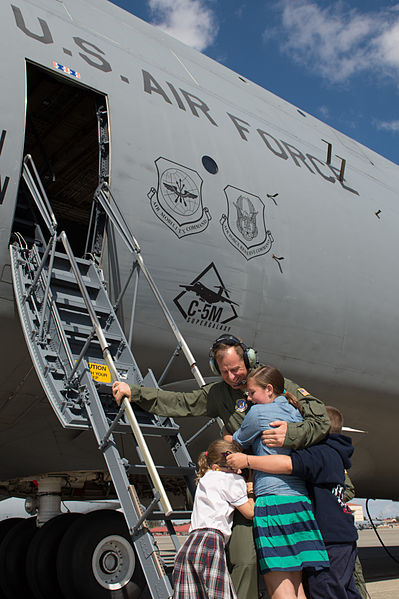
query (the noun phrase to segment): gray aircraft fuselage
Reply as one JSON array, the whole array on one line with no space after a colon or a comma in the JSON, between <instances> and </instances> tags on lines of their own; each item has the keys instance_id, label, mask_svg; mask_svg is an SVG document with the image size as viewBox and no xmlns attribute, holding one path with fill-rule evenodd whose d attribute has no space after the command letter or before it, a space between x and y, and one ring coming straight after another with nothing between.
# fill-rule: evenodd
<instances>
[{"instance_id":1,"label":"gray aircraft fuselage","mask_svg":"<svg viewBox=\"0 0 399 599\"><path fill-rule=\"evenodd\" d=\"M91 198L97 183L99 147L96 135L98 105L106 114L110 138L106 175L121 211L140 244L144 257L166 302L205 375L209 348L220 333L232 333L257 349L261 362L270 363L325 402L341 408L347 425L367 432L353 434L356 449L351 472L358 496L399 498L399 477L395 458L397 427L397 374L399 281L397 271L399 212L398 201L399 167L308 114L104 0L4 0L0 7L1 92L0 153L0 295L2 384L0 398L0 442L3 458L0 468L0 482L45 473L100 469L102 463L94 442L85 435L63 431L34 374L15 308L8 247L13 231L22 161L28 149L38 164L50 200L78 251L89 219ZM161 314L145 288L140 293L134 333L134 353L143 370L149 367L160 374L175 344ZM120 245L118 265L121 280L127 275L131 260ZM168 381L190 378L186 368L176 365ZM104 257L104 270L115 286L115 273ZM212 289L212 302L195 290ZM129 294L123 305L127 323L130 309Z\"/></svg>"}]
</instances>

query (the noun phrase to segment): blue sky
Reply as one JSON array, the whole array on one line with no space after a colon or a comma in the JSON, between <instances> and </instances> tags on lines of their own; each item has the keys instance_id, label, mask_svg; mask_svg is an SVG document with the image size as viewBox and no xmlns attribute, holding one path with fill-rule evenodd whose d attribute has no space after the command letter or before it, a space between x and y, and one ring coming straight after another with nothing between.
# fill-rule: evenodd
<instances>
[{"instance_id":1,"label":"blue sky","mask_svg":"<svg viewBox=\"0 0 399 599\"><path fill-rule=\"evenodd\" d=\"M371 148L394 162L399 163L399 2L389 0L259 0L112 0L116 4L160 28L320 119Z\"/></svg>"}]
</instances>

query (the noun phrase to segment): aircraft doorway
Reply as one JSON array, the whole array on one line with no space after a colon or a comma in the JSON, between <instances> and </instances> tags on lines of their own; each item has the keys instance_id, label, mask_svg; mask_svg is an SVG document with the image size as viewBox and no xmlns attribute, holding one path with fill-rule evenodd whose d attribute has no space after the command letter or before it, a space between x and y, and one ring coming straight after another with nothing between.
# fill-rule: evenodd
<instances>
[{"instance_id":1,"label":"aircraft doorway","mask_svg":"<svg viewBox=\"0 0 399 599\"><path fill-rule=\"evenodd\" d=\"M24 156L31 154L58 223L58 232L65 230L75 255L82 256L85 250L92 207L93 195L100 181L108 181L109 173L108 123L105 96L72 81L63 76L27 63L27 101ZM37 226L37 219L25 186L21 182L13 230L26 235L29 241L36 234L32 228ZM97 231L97 242L99 236L103 237L103 231Z\"/></svg>"}]
</instances>

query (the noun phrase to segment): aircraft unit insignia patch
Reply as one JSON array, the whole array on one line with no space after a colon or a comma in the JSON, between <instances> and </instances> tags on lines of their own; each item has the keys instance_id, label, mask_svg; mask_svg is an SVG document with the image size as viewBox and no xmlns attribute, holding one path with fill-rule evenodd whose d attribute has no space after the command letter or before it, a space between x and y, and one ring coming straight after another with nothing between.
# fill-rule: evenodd
<instances>
[{"instance_id":1,"label":"aircraft unit insignia patch","mask_svg":"<svg viewBox=\"0 0 399 599\"><path fill-rule=\"evenodd\" d=\"M266 229L265 219L264 214L265 206L262 200L257 196L250 193L229 185L224 190L227 201L227 213L222 215L220 222L224 234L227 240L248 260L265 254L270 250L274 240L270 231Z\"/></svg>"},{"instance_id":2,"label":"aircraft unit insignia patch","mask_svg":"<svg viewBox=\"0 0 399 599\"><path fill-rule=\"evenodd\" d=\"M239 413L241 413L245 412L248 406L247 401L244 399L238 399L236 402L235 407L235 411Z\"/></svg>"},{"instance_id":3,"label":"aircraft unit insignia patch","mask_svg":"<svg viewBox=\"0 0 399 599\"><path fill-rule=\"evenodd\" d=\"M158 184L156 190L153 186L147 195L150 200L152 209L158 218L162 221L180 238L205 231L211 218L208 208L202 206L202 188L203 180L197 172L187 167L161 157L155 161L158 175Z\"/></svg>"},{"instance_id":4,"label":"aircraft unit insignia patch","mask_svg":"<svg viewBox=\"0 0 399 599\"><path fill-rule=\"evenodd\" d=\"M226 287L213 261L198 275L192 280L179 285L183 290L173 300L175 304L186 321L194 325L211 328L225 332L229 332L231 328L229 322L238 318L237 309L239 307L238 303L232 300L230 296L230 292Z\"/></svg>"}]
</instances>

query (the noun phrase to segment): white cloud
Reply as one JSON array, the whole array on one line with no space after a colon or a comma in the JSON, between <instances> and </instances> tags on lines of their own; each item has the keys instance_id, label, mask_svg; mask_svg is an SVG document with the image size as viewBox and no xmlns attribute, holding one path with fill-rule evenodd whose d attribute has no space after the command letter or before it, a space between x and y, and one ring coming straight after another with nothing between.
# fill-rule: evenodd
<instances>
[{"instance_id":1,"label":"white cloud","mask_svg":"<svg viewBox=\"0 0 399 599\"><path fill-rule=\"evenodd\" d=\"M328 107L324 105L323 105L319 107L319 112L324 119L325 119L329 118L330 114L330 111Z\"/></svg>"},{"instance_id":2,"label":"white cloud","mask_svg":"<svg viewBox=\"0 0 399 599\"><path fill-rule=\"evenodd\" d=\"M399 67L399 21L397 21L388 29L382 34L379 40L379 45L382 52L385 58L386 63L394 67Z\"/></svg>"},{"instance_id":3,"label":"white cloud","mask_svg":"<svg viewBox=\"0 0 399 599\"><path fill-rule=\"evenodd\" d=\"M377 121L376 124L377 129L390 131L393 132L399 132L399 120L396 120L392 121Z\"/></svg>"},{"instance_id":4,"label":"white cloud","mask_svg":"<svg viewBox=\"0 0 399 599\"><path fill-rule=\"evenodd\" d=\"M277 0L276 7L281 16L281 24L277 33L281 50L288 54L296 61L305 65L331 82L345 82L353 76L362 72L379 73L397 79L399 74L399 20L398 5L363 13L358 9L346 8L348 3L331 1L323 8L318 0ZM268 38L272 32L266 31L264 38Z\"/></svg>"},{"instance_id":5,"label":"white cloud","mask_svg":"<svg viewBox=\"0 0 399 599\"><path fill-rule=\"evenodd\" d=\"M180 41L201 51L210 46L214 41L218 31L218 27L215 15L212 10L207 7L203 0L149 0L149 5L153 15L153 24Z\"/></svg>"},{"instance_id":6,"label":"white cloud","mask_svg":"<svg viewBox=\"0 0 399 599\"><path fill-rule=\"evenodd\" d=\"M242 5L236 9L234 14L235 14L236 17L240 19L242 18L247 9L247 7L245 3L244 4L240 4Z\"/></svg>"}]
</instances>

